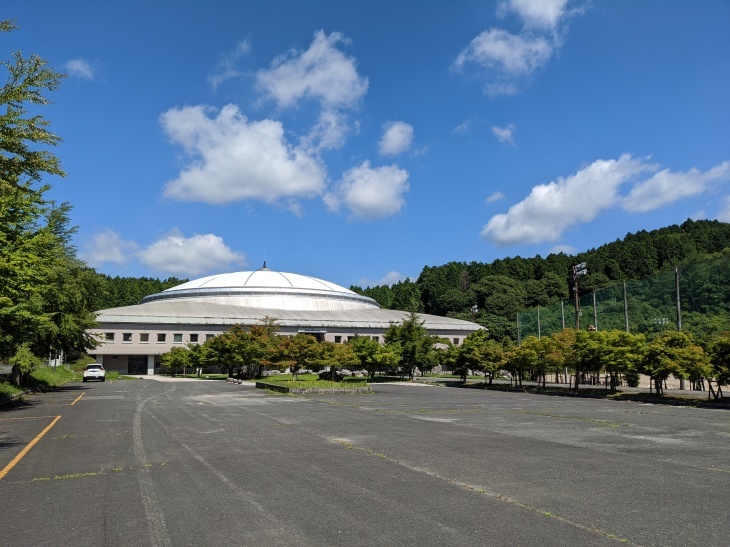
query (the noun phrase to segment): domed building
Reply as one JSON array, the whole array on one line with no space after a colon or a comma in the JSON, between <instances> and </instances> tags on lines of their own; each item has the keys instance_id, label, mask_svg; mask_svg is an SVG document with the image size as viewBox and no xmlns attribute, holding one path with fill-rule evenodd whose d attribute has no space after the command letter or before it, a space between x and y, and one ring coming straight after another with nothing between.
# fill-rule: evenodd
<instances>
[{"instance_id":1,"label":"domed building","mask_svg":"<svg viewBox=\"0 0 730 547\"><path fill-rule=\"evenodd\" d=\"M146 297L137 305L114 308L97 312L98 328L92 330L102 341L99 347L89 353L107 369L130 374L154 374L160 365L160 355L177 346L202 343L238 324L250 326L267 317L275 318L280 327L279 333L286 336L306 332L321 341L343 343L353 336L368 336L383 343L385 333L391 324L399 323L408 316L407 312L381 309L376 301L328 281L308 276L271 270L265 266L259 270L220 274L194 280ZM458 346L468 334L482 328L477 323L426 314L418 314L429 334L449 339Z\"/></svg>"}]
</instances>

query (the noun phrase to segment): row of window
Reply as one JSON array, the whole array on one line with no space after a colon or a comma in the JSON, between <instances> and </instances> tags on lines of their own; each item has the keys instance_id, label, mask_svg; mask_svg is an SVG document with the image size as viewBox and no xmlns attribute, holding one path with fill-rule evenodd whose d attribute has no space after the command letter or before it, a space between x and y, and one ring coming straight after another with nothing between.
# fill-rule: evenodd
<instances>
[{"instance_id":1,"label":"row of window","mask_svg":"<svg viewBox=\"0 0 730 547\"><path fill-rule=\"evenodd\" d=\"M150 333L139 333L139 343L150 343ZM126 332L128 333L122 333L122 342L132 343L133 339L133 333ZM156 341L159 343L163 343L167 341L167 333L156 333ZM191 333L189 336L189 343L199 343L200 339L200 335L196 333ZM105 342L115 342L115 332L105 332ZM183 333L173 333L173 343L183 343ZM205 334L205 341L212 339L216 335L212 334Z\"/></svg>"},{"instance_id":2,"label":"row of window","mask_svg":"<svg viewBox=\"0 0 730 547\"><path fill-rule=\"evenodd\" d=\"M337 335L335 336L334 337L334 343L338 344L342 343L343 336ZM354 336L347 336L346 338L347 342L348 342L356 337ZM379 336L372 336L372 339L379 342L380 339Z\"/></svg>"},{"instance_id":3,"label":"row of window","mask_svg":"<svg viewBox=\"0 0 730 547\"><path fill-rule=\"evenodd\" d=\"M149 343L150 339L150 333L139 333L139 343ZM183 333L173 333L173 343L183 343ZM115 332L105 332L105 342L114 342L115 338ZM156 333L158 343L163 343L167 341L167 333ZM132 342L133 333L122 333L122 341L130 343ZM189 343L199 343L199 334L195 333L191 333L189 336ZM338 344L343 342L342 341L343 336L337 335L334 338L334 342ZM216 335L212 334L205 334L205 341L212 339ZM453 338L454 345L459 345L460 339L458 338ZM372 340L379 341L379 336L372 336ZM348 336L346 341L348 341L354 337Z\"/></svg>"}]
</instances>

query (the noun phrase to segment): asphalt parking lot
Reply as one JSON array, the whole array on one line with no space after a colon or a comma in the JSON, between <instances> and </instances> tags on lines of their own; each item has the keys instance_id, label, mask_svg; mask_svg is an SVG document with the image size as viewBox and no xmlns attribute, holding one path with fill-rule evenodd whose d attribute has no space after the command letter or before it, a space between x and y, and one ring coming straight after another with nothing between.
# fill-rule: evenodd
<instances>
[{"instance_id":1,"label":"asphalt parking lot","mask_svg":"<svg viewBox=\"0 0 730 547\"><path fill-rule=\"evenodd\" d=\"M269 394L249 386L210 381L163 382L144 380L71 385L60 391L32 396L27 404L0 410L0 537L3 545L449 545L728 545L727 523L730 519L730 411L411 385L377 385L373 395L295 397Z\"/></svg>"}]
</instances>

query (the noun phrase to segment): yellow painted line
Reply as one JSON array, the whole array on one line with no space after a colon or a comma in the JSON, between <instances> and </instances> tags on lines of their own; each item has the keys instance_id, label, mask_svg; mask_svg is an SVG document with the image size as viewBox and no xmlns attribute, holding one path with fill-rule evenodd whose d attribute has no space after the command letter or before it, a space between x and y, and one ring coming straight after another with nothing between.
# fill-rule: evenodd
<instances>
[{"instance_id":1,"label":"yellow painted line","mask_svg":"<svg viewBox=\"0 0 730 547\"><path fill-rule=\"evenodd\" d=\"M57 417L54 415L50 415L52 416L34 416L24 417L4 418L0 418L0 421L21 420L36 419L42 419L53 418Z\"/></svg>"},{"instance_id":2,"label":"yellow painted line","mask_svg":"<svg viewBox=\"0 0 730 547\"><path fill-rule=\"evenodd\" d=\"M26 445L16 457L0 471L0 480L2 480L7 474L27 453L62 417L59 415L42 431L27 445Z\"/></svg>"},{"instance_id":3,"label":"yellow painted line","mask_svg":"<svg viewBox=\"0 0 730 547\"><path fill-rule=\"evenodd\" d=\"M74 406L76 403L77 402L84 396L85 392L81 393L70 405L70 406Z\"/></svg>"}]
</instances>

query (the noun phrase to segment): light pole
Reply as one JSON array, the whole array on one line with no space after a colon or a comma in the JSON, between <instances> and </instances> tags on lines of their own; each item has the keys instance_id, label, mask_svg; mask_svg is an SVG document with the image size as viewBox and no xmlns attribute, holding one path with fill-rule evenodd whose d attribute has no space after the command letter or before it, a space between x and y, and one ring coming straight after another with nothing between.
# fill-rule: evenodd
<instances>
[{"instance_id":1,"label":"light pole","mask_svg":"<svg viewBox=\"0 0 730 547\"><path fill-rule=\"evenodd\" d=\"M660 334L664 334L663 333L664 326L668 323L668 318L664 317L660 318L656 318L654 319L654 323L659 326L660 332Z\"/></svg>"},{"instance_id":2,"label":"light pole","mask_svg":"<svg viewBox=\"0 0 730 547\"><path fill-rule=\"evenodd\" d=\"M586 263L584 262L573 266L571 270L571 277L573 282L573 286L575 307L575 319L576 331L580 330L580 309L578 287L578 282L579 278L587 274Z\"/></svg>"}]
</instances>

